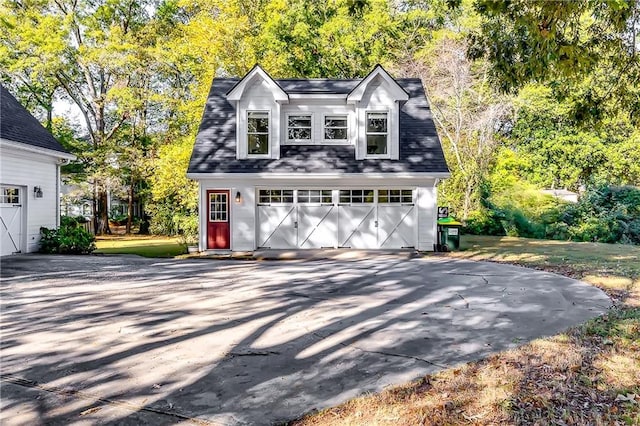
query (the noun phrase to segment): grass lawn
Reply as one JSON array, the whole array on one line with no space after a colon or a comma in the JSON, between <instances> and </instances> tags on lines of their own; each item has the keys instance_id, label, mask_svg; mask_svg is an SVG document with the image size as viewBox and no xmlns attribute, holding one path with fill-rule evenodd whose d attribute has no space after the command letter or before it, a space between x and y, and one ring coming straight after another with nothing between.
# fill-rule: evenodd
<instances>
[{"instance_id":1,"label":"grass lawn","mask_svg":"<svg viewBox=\"0 0 640 426\"><path fill-rule=\"evenodd\" d=\"M513 264L550 271L580 279L601 288L613 298L615 306L609 313L551 338L539 339L513 350L500 353L483 360L429 375L413 383L389 389L379 394L360 397L334 408L311 414L290 424L295 425L406 425L459 424L470 425L517 424L640 425L640 247L635 246L564 242L506 237L463 236L462 251L446 254L451 257Z\"/></svg>"},{"instance_id":2,"label":"grass lawn","mask_svg":"<svg viewBox=\"0 0 640 426\"><path fill-rule=\"evenodd\" d=\"M133 254L148 257L173 257L187 253L186 245L180 243L178 238L152 236L148 236L126 235L128 236L100 236L96 238L96 242L97 250L93 253L104 254Z\"/></svg>"}]
</instances>

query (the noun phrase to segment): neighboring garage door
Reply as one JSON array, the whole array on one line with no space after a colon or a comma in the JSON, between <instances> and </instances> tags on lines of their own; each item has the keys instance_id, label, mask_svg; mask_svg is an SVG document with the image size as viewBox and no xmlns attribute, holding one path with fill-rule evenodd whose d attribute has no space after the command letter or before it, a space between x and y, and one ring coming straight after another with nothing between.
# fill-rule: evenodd
<instances>
[{"instance_id":1,"label":"neighboring garage door","mask_svg":"<svg viewBox=\"0 0 640 426\"><path fill-rule=\"evenodd\" d=\"M305 249L343 247L367 249L384 248L402 248L415 247L416 231L416 217L412 189L344 189L340 190L320 189L260 189L258 193L257 217L258 221L258 247L279 249L298 248Z\"/></svg>"},{"instance_id":2,"label":"neighboring garage door","mask_svg":"<svg viewBox=\"0 0 640 426\"><path fill-rule=\"evenodd\" d=\"M21 198L23 195L20 187L1 185L0 188L0 247L0 256L8 255L21 252L22 236L22 209Z\"/></svg>"}]
</instances>

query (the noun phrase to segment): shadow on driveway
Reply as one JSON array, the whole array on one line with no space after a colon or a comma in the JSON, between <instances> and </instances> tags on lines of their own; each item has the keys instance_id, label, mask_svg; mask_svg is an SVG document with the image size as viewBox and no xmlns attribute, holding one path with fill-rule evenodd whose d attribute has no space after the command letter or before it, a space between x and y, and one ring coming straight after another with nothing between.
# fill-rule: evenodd
<instances>
[{"instance_id":1,"label":"shadow on driveway","mask_svg":"<svg viewBox=\"0 0 640 426\"><path fill-rule=\"evenodd\" d=\"M375 392L437 370L479 358L564 329L606 311L611 301L598 289L558 275L504 265L446 259L405 259L390 255L366 259L278 262L144 259L136 257L90 257L26 255L2 260L1 297L2 424L67 424L73 421L107 424L169 424L197 422L220 424L269 424L293 419L312 409L332 406L368 391Z\"/></svg>"}]
</instances>

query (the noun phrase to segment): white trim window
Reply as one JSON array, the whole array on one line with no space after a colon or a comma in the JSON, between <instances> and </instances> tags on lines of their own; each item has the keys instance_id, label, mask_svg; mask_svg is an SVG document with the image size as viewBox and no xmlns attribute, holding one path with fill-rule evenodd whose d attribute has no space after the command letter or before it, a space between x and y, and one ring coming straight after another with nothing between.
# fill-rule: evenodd
<instances>
[{"instance_id":1,"label":"white trim window","mask_svg":"<svg viewBox=\"0 0 640 426\"><path fill-rule=\"evenodd\" d=\"M324 142L346 142L348 139L348 115L326 115L324 118Z\"/></svg>"},{"instance_id":2,"label":"white trim window","mask_svg":"<svg viewBox=\"0 0 640 426\"><path fill-rule=\"evenodd\" d=\"M354 189L352 190L339 190L339 204L369 204L374 203L374 189Z\"/></svg>"},{"instance_id":3,"label":"white trim window","mask_svg":"<svg viewBox=\"0 0 640 426\"><path fill-rule=\"evenodd\" d=\"M247 134L248 156L269 156L270 122L268 111L247 111Z\"/></svg>"},{"instance_id":4,"label":"white trim window","mask_svg":"<svg viewBox=\"0 0 640 426\"><path fill-rule=\"evenodd\" d=\"M228 194L225 192L216 192L212 193L209 193L209 222L228 222Z\"/></svg>"},{"instance_id":5,"label":"white trim window","mask_svg":"<svg viewBox=\"0 0 640 426\"><path fill-rule=\"evenodd\" d=\"M312 124L313 118L311 114L289 114L287 117L287 141L291 143L311 143L312 139Z\"/></svg>"},{"instance_id":6,"label":"white trim window","mask_svg":"<svg viewBox=\"0 0 640 426\"><path fill-rule=\"evenodd\" d=\"M297 202L303 204L333 204L332 195L332 190L297 190Z\"/></svg>"},{"instance_id":7,"label":"white trim window","mask_svg":"<svg viewBox=\"0 0 640 426\"><path fill-rule=\"evenodd\" d=\"M385 111L366 112L366 150L367 156L384 156L388 155L388 141L389 137L388 126L388 112Z\"/></svg>"},{"instance_id":8,"label":"white trim window","mask_svg":"<svg viewBox=\"0 0 640 426\"><path fill-rule=\"evenodd\" d=\"M0 204L20 204L20 193L19 188L15 187L5 186L0 186Z\"/></svg>"},{"instance_id":9,"label":"white trim window","mask_svg":"<svg viewBox=\"0 0 640 426\"><path fill-rule=\"evenodd\" d=\"M258 204L261 205L284 204L292 204L294 201L294 197L293 190L283 189L262 189L258 191Z\"/></svg>"},{"instance_id":10,"label":"white trim window","mask_svg":"<svg viewBox=\"0 0 640 426\"><path fill-rule=\"evenodd\" d=\"M378 189L378 203L383 204L401 204L406 205L413 204L413 191L409 189L410 190L401 189Z\"/></svg>"}]
</instances>

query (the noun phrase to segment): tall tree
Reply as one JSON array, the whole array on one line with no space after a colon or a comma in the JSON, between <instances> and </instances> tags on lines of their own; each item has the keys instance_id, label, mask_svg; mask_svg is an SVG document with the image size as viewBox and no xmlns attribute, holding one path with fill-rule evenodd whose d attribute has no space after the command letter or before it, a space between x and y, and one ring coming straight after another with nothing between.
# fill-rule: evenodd
<instances>
[{"instance_id":1,"label":"tall tree","mask_svg":"<svg viewBox=\"0 0 640 426\"><path fill-rule=\"evenodd\" d=\"M575 116L586 124L593 117L596 121L623 109L636 124L640 122L640 26L640 0L580 0L561 2L538 0L516 0L501 2L486 0L476 0L475 6L482 19L480 28L472 34L469 52L472 58L486 57L491 62L491 72L495 82L505 90L517 89L528 83L552 83L556 89L555 93L560 97L570 96L577 100ZM589 79L590 85L581 84Z\"/></svg>"},{"instance_id":2,"label":"tall tree","mask_svg":"<svg viewBox=\"0 0 640 426\"><path fill-rule=\"evenodd\" d=\"M9 49L24 45L29 47L20 55L22 62L14 61L14 72L28 74L33 66L27 57L41 58L51 56L51 46L64 46L51 61L42 63L37 69L44 81L50 81L62 88L66 97L78 106L84 120L84 127L93 147L92 154L94 197L94 214L96 233L109 233L108 210L108 180L112 173L115 136L119 129L133 114L138 105L133 94L139 86L140 74L149 67L146 56L142 54L151 35L144 30L149 18L145 2L130 0L108 0L100 5L90 1L62 0L23 3L19 2L6 2L1 22L3 27L15 34L15 29L11 29L11 16L17 22L27 22L37 30L21 32L17 38L4 40ZM47 27L52 27L56 30L46 33Z\"/></svg>"}]
</instances>

